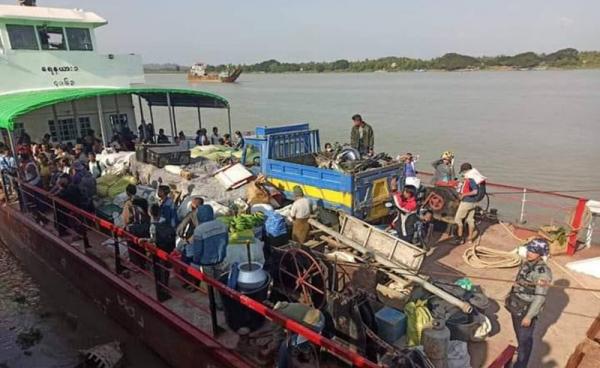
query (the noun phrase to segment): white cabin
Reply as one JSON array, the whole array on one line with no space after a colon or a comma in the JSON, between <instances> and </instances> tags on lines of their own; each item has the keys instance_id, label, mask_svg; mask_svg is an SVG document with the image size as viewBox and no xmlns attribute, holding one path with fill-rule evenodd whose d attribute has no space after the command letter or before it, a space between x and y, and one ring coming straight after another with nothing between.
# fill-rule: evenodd
<instances>
[{"instance_id":1,"label":"white cabin","mask_svg":"<svg viewBox=\"0 0 600 368\"><path fill-rule=\"evenodd\" d=\"M92 12L79 10L11 5L0 5L0 95L24 91L59 88L106 87L127 87L144 82L142 56L132 54L122 55L102 55L97 52L95 29L106 24L106 20ZM24 127L34 140L40 140L44 134L50 133L54 142L72 142L87 129L100 130L96 99L89 99L56 104L52 107L46 107L19 117L14 124L16 137ZM102 96L104 119L109 127L107 134L126 126L135 131L136 124L131 95Z\"/></svg>"},{"instance_id":2,"label":"white cabin","mask_svg":"<svg viewBox=\"0 0 600 368\"><path fill-rule=\"evenodd\" d=\"M135 133L138 125L134 108L138 110L143 125L145 120L142 101L146 101L149 121L157 128L164 127L173 138L177 135L176 108L194 108L198 115L198 128L202 127L200 108L226 109L230 132L231 128L228 102L222 97L201 91L166 88L156 88L145 86L142 57L134 54L118 55L98 53L95 32L96 28L106 25L107 21L94 13L76 9L64 9L32 6L0 5L0 128L13 131L13 137L19 137L24 129L34 142L39 142L46 133L50 134L52 143L73 143L90 129L102 137L106 145L112 135L128 128ZM167 108L169 121L154 121L153 108Z\"/></svg>"}]
</instances>

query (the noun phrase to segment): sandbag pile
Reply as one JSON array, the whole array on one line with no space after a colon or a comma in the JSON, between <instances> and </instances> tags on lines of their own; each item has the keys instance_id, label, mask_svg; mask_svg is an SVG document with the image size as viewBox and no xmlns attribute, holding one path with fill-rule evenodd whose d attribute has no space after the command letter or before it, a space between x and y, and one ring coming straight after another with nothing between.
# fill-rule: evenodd
<instances>
[{"instance_id":1,"label":"sandbag pile","mask_svg":"<svg viewBox=\"0 0 600 368\"><path fill-rule=\"evenodd\" d=\"M222 187L213 175L219 168L218 164L214 162L200 159L193 163L184 167L184 170L194 174L190 180L183 180L178 171L171 167L160 169L152 165L137 161L134 156L132 160L131 170L138 179L141 184L154 187L161 184L173 184L184 196L189 195L199 195L224 204L228 204L239 198L245 197L245 187L226 191Z\"/></svg>"},{"instance_id":2,"label":"sandbag pile","mask_svg":"<svg viewBox=\"0 0 600 368\"><path fill-rule=\"evenodd\" d=\"M102 198L109 198L111 199L124 192L128 184L137 184L136 180L133 176L127 175L120 176L112 174L108 174L97 178L96 185L97 183L97 195Z\"/></svg>"},{"instance_id":3,"label":"sandbag pile","mask_svg":"<svg viewBox=\"0 0 600 368\"><path fill-rule=\"evenodd\" d=\"M114 153L106 150L96 156L97 161L102 165L103 169L103 175L110 174L119 176L127 173L130 167L132 158L136 157L135 156L135 152L120 152Z\"/></svg>"}]
</instances>

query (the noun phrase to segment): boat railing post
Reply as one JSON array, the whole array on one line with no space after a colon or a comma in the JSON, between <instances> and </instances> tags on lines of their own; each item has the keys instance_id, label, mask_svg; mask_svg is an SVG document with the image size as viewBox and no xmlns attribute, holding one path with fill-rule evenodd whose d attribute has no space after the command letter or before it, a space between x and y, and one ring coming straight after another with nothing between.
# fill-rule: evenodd
<instances>
[{"instance_id":1,"label":"boat railing post","mask_svg":"<svg viewBox=\"0 0 600 368\"><path fill-rule=\"evenodd\" d=\"M62 224L59 224L58 219L58 213L56 205L56 201L55 201L54 197L50 197L51 203L52 203L53 217L55 227L58 226L62 226Z\"/></svg>"},{"instance_id":2,"label":"boat railing post","mask_svg":"<svg viewBox=\"0 0 600 368\"><path fill-rule=\"evenodd\" d=\"M147 131L146 127L146 123L144 117L143 107L141 97L138 93L137 98L138 96L138 104L140 112L140 123L142 126L142 130L141 135L139 138L142 143L146 141L149 138L145 136Z\"/></svg>"},{"instance_id":3,"label":"boat railing post","mask_svg":"<svg viewBox=\"0 0 600 368\"><path fill-rule=\"evenodd\" d=\"M86 250L90 248L91 248L90 242L89 242L87 225L85 224L87 220L85 219L82 220L81 229L81 234L84 246L84 253L86 253Z\"/></svg>"},{"instance_id":4,"label":"boat railing post","mask_svg":"<svg viewBox=\"0 0 600 368\"><path fill-rule=\"evenodd\" d=\"M177 138L179 135L177 127L176 117L175 106L172 106L171 109L172 109L173 121L173 126L174 132L176 135ZM174 138L175 140L175 137Z\"/></svg>"},{"instance_id":5,"label":"boat railing post","mask_svg":"<svg viewBox=\"0 0 600 368\"><path fill-rule=\"evenodd\" d=\"M108 147L108 139L105 125L104 120L104 115L102 103L100 94L96 96L97 102L98 118L102 137L102 141L104 148Z\"/></svg>"},{"instance_id":6,"label":"boat railing post","mask_svg":"<svg viewBox=\"0 0 600 368\"><path fill-rule=\"evenodd\" d=\"M232 134L231 115L231 111L229 106L227 107L228 123L228 128L230 136L231 138Z\"/></svg>"},{"instance_id":7,"label":"boat railing post","mask_svg":"<svg viewBox=\"0 0 600 368\"><path fill-rule=\"evenodd\" d=\"M162 267L161 266L158 261L156 256L152 254L152 262L153 276L155 287L155 293L156 299L160 301L161 299L161 290L160 279L159 275L163 270L158 267Z\"/></svg>"},{"instance_id":8,"label":"boat railing post","mask_svg":"<svg viewBox=\"0 0 600 368\"><path fill-rule=\"evenodd\" d=\"M173 139L176 137L176 134L174 130L174 124L172 111L171 106L171 99L170 94L168 91L166 94L168 112L169 114L169 119L171 132Z\"/></svg>"},{"instance_id":9,"label":"boat railing post","mask_svg":"<svg viewBox=\"0 0 600 368\"><path fill-rule=\"evenodd\" d=\"M211 318L211 323L212 333L215 338L218 335L219 331L218 321L217 318L217 314L216 301L214 289L212 285L209 284L207 285L209 301L209 306Z\"/></svg>"},{"instance_id":10,"label":"boat railing post","mask_svg":"<svg viewBox=\"0 0 600 368\"><path fill-rule=\"evenodd\" d=\"M198 129L202 129L202 124L201 111L200 106L197 106L198 123L199 127Z\"/></svg>"},{"instance_id":11,"label":"boat railing post","mask_svg":"<svg viewBox=\"0 0 600 368\"><path fill-rule=\"evenodd\" d=\"M113 231L113 242L114 246L115 266L115 271L117 274L121 274L123 268L121 263L120 254L120 246L119 239L116 232Z\"/></svg>"},{"instance_id":12,"label":"boat railing post","mask_svg":"<svg viewBox=\"0 0 600 368\"><path fill-rule=\"evenodd\" d=\"M149 144L150 143L154 143L155 141L155 131L156 127L154 122L154 118L152 106L149 101L148 104L150 118L150 121L152 125L153 134L151 134L149 138L150 140Z\"/></svg>"},{"instance_id":13,"label":"boat railing post","mask_svg":"<svg viewBox=\"0 0 600 368\"><path fill-rule=\"evenodd\" d=\"M527 194L527 189L523 187L523 191L521 203L521 208L520 212L519 221L520 224L524 224L525 223L524 216L525 212L525 208L527 200L526 196Z\"/></svg>"}]
</instances>

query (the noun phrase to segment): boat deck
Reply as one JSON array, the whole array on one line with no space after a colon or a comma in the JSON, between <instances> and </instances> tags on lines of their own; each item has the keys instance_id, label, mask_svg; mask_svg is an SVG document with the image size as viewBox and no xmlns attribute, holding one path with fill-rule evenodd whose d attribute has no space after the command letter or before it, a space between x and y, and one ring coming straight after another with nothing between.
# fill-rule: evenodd
<instances>
[{"instance_id":1,"label":"boat deck","mask_svg":"<svg viewBox=\"0 0 600 368\"><path fill-rule=\"evenodd\" d=\"M470 344L469 349L473 367L487 367L509 344L517 346L516 338L513 331L510 315L503 306L503 301L511 286L508 282L491 280L492 278L500 280L513 280L516 274L517 268L497 269L476 269L465 263L462 256L468 245L455 246L443 238L430 257L426 258L422 269L424 273L439 279L453 279L449 276L441 275L447 273L457 277L466 276L471 277L474 283L480 285L491 302L486 314L492 322L492 332L490 337L484 342ZM590 324L600 314L600 292L593 292L555 287L550 289L545 306L536 329L534 347L530 363L530 367L563 367L579 342L583 339ZM592 245L591 247L578 251L574 256L562 255L550 257L549 265L553 274L554 284L564 287L575 287L600 290L600 279L571 271L564 266L570 262L600 256L600 246ZM518 245L518 240L500 225L493 225L484 232L480 245L509 252ZM515 235L523 239L534 234L530 232L516 229Z\"/></svg>"},{"instance_id":2,"label":"boat deck","mask_svg":"<svg viewBox=\"0 0 600 368\"><path fill-rule=\"evenodd\" d=\"M572 272L565 267L566 263L576 260L600 256L600 247L594 245L571 256L564 255L551 257L550 264L554 278L554 284L560 286L552 288L548 296L546 307L538 323L536 334L537 338L532 357L532 367L563 367L579 341L583 339L589 325L600 312L600 292L594 292L561 288L574 287L600 290L600 279ZM475 269L464 263L463 254L469 245L451 246L443 233L432 254L426 258L422 269L423 273L435 279L444 280L463 276L470 277L474 283L480 285L491 302L486 314L492 322L492 333L485 342L469 344L472 367L487 367L509 344L516 345L516 341L512 328L510 316L502 305L516 272L516 268L500 269ZM203 288L193 293L182 287L184 281L172 270L169 285L173 298L161 304L199 329L209 333L212 329L208 298ZM66 241L79 251L84 252L108 269L115 273L115 256L113 247L105 245L110 236L95 230L89 230L88 235L91 247L86 249L82 240ZM498 223L488 227L482 235L480 245L506 251L512 250L519 242L517 238L526 238L534 233L516 229L512 233ZM259 351L239 343L239 335L226 328L224 313L218 310L218 324L222 329L216 337L222 348L240 353L258 365ZM154 300L156 294L152 271L139 270L122 256L123 264L128 270L123 276L131 285ZM261 329L253 334L259 338L273 333L277 326L267 321ZM56 233L50 211L47 215L50 222L43 226L48 232ZM17 207L17 202L10 205Z\"/></svg>"}]
</instances>

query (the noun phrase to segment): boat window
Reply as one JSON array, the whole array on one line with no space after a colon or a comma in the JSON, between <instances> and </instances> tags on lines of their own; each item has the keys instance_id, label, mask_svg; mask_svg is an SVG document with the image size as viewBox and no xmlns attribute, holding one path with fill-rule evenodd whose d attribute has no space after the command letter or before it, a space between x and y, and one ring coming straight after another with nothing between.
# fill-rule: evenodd
<instances>
[{"instance_id":1,"label":"boat window","mask_svg":"<svg viewBox=\"0 0 600 368\"><path fill-rule=\"evenodd\" d=\"M41 46L42 50L66 50L65 38L61 27L50 27L42 26L37 28Z\"/></svg>"},{"instance_id":2,"label":"boat window","mask_svg":"<svg viewBox=\"0 0 600 368\"><path fill-rule=\"evenodd\" d=\"M260 166L260 148L258 145L250 144L252 143L247 143L243 149L244 151L244 160L243 165L250 167L251 166Z\"/></svg>"},{"instance_id":3,"label":"boat window","mask_svg":"<svg viewBox=\"0 0 600 368\"><path fill-rule=\"evenodd\" d=\"M57 124L55 124L54 120L49 120L48 125L51 137L53 142L63 142L75 140L77 139L77 131L74 120L71 118L66 119L59 119Z\"/></svg>"},{"instance_id":4,"label":"boat window","mask_svg":"<svg viewBox=\"0 0 600 368\"><path fill-rule=\"evenodd\" d=\"M39 49L36 36L35 31L33 26L21 25L6 25L10 43L12 49L17 50L37 50Z\"/></svg>"},{"instance_id":5,"label":"boat window","mask_svg":"<svg viewBox=\"0 0 600 368\"><path fill-rule=\"evenodd\" d=\"M90 117L85 116L87 117L80 117L79 120L79 130L83 136L85 134L91 129L91 126Z\"/></svg>"},{"instance_id":6,"label":"boat window","mask_svg":"<svg viewBox=\"0 0 600 368\"><path fill-rule=\"evenodd\" d=\"M83 28L66 28L66 32L70 51L93 51L93 48L89 29Z\"/></svg>"},{"instance_id":7,"label":"boat window","mask_svg":"<svg viewBox=\"0 0 600 368\"><path fill-rule=\"evenodd\" d=\"M124 128L128 128L129 127L127 114L111 114L113 115L109 115L109 121L110 121L113 133L118 133L122 132Z\"/></svg>"},{"instance_id":8,"label":"boat window","mask_svg":"<svg viewBox=\"0 0 600 368\"><path fill-rule=\"evenodd\" d=\"M15 137L18 137L22 135L25 131L24 127L24 123L20 122L14 122L13 125L13 133Z\"/></svg>"}]
</instances>

